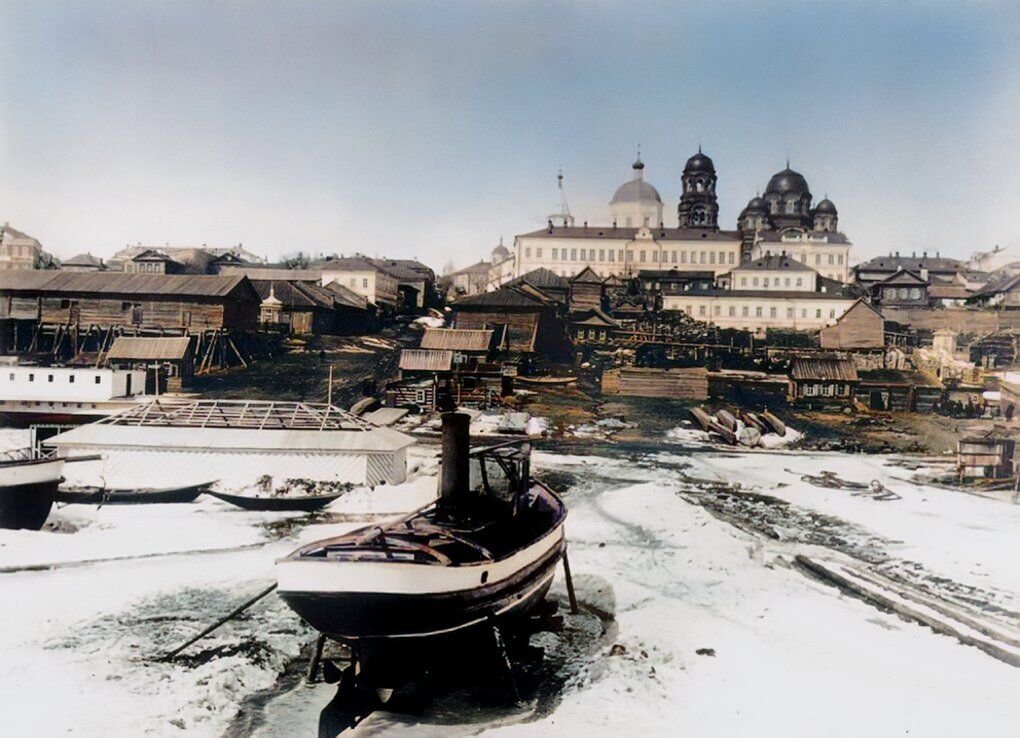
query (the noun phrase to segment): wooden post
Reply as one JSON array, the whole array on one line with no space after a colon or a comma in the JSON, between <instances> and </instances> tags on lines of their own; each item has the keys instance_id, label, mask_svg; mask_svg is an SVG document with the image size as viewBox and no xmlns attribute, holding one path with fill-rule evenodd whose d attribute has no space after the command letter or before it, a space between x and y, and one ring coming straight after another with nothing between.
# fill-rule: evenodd
<instances>
[{"instance_id":1,"label":"wooden post","mask_svg":"<svg viewBox=\"0 0 1020 738\"><path fill-rule=\"evenodd\" d=\"M182 645L165 655L162 660L171 660L186 648L200 640L233 618L259 601L272 592L278 587L275 582L255 596L236 608L194 637Z\"/></svg>"},{"instance_id":2,"label":"wooden post","mask_svg":"<svg viewBox=\"0 0 1020 738\"><path fill-rule=\"evenodd\" d=\"M306 681L310 683L316 681L318 669L320 665L326 639L325 634L320 633L316 641L315 649L311 658L306 675Z\"/></svg>"},{"instance_id":3,"label":"wooden post","mask_svg":"<svg viewBox=\"0 0 1020 738\"><path fill-rule=\"evenodd\" d=\"M329 367L328 377L327 394L327 405L332 405L333 377L333 367L332 363Z\"/></svg>"},{"instance_id":4,"label":"wooden post","mask_svg":"<svg viewBox=\"0 0 1020 738\"><path fill-rule=\"evenodd\" d=\"M573 584L572 577L567 551L564 549L563 558L563 563L566 587L569 601L571 614L578 614L579 610Z\"/></svg>"}]
</instances>

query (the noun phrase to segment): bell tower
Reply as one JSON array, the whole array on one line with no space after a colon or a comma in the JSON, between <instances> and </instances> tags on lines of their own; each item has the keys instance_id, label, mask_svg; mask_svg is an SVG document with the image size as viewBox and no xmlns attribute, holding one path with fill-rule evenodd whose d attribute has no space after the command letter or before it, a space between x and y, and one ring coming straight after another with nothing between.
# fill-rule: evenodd
<instances>
[{"instance_id":1,"label":"bell tower","mask_svg":"<svg viewBox=\"0 0 1020 738\"><path fill-rule=\"evenodd\" d=\"M698 152L687 161L682 176L682 190L678 210L678 223L680 228L702 228L718 230L718 207L716 190L717 176L712 159L704 154L699 145Z\"/></svg>"}]
</instances>

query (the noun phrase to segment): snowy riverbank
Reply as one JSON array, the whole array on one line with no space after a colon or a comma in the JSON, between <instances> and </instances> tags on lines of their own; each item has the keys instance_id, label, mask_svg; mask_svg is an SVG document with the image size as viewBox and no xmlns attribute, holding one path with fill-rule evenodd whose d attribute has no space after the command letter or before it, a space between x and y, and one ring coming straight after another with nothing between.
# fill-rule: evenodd
<instances>
[{"instance_id":1,"label":"snowy riverbank","mask_svg":"<svg viewBox=\"0 0 1020 738\"><path fill-rule=\"evenodd\" d=\"M490 716L473 714L468 726L447 713L410 719L377 712L358 731L366 735L548 734L732 736L1011 735L1020 670L949 637L885 613L789 566L799 553L839 563L859 555L884 575L912 575L954 605L967 603L1008 630L1017 628L1019 506L900 481L911 474L885 457L797 452L693 450L682 443L664 444L661 453L613 458L535 452L533 466L565 488L571 561L581 601L613 614L610 628L562 661L557 698ZM0 714L10 735L221 736L246 696L272 686L280 670L312 636L274 596L188 651L184 660L166 664L157 658L272 582L272 562L299 543L359 526L374 515L413 508L435 494L435 449L416 450L414 479L404 486L351 493L315 519L242 512L213 501L174 506L81 508L73 514L85 522L75 534L0 531L0 567L64 564L51 569L0 574ZM330 699L332 687L319 684L279 695L265 705L258 736L315 735L319 710ZM898 499L819 487L803 479L828 470L859 483L879 479ZM552 596L563 599L560 575Z\"/></svg>"}]
</instances>

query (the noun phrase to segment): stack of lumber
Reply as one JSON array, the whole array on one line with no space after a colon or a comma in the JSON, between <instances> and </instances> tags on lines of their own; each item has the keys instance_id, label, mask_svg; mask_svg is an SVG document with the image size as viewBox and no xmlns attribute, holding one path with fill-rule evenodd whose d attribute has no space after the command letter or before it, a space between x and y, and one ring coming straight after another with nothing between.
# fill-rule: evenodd
<instances>
[{"instance_id":1,"label":"stack of lumber","mask_svg":"<svg viewBox=\"0 0 1020 738\"><path fill-rule=\"evenodd\" d=\"M676 399L683 400L705 400L708 396L707 370L701 367L664 369L626 367L605 371L602 380L603 394L625 396Z\"/></svg>"}]
</instances>

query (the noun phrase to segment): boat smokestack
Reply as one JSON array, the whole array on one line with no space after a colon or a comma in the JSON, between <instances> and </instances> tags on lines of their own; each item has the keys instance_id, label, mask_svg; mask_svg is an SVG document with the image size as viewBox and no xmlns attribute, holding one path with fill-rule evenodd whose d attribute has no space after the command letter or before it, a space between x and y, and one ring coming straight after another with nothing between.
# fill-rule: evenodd
<instances>
[{"instance_id":1,"label":"boat smokestack","mask_svg":"<svg viewBox=\"0 0 1020 738\"><path fill-rule=\"evenodd\" d=\"M443 502L454 503L465 498L470 486L470 468L469 461L470 439L470 414L455 412L449 412L442 415L442 459L440 473L440 497Z\"/></svg>"}]
</instances>

